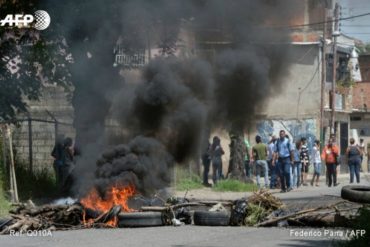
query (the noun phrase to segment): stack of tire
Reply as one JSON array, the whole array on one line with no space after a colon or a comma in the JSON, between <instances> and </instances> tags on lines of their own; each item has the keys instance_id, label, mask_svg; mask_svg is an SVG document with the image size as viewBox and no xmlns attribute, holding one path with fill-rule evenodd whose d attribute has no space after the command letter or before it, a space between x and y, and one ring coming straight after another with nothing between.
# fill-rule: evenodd
<instances>
[{"instance_id":1,"label":"stack of tire","mask_svg":"<svg viewBox=\"0 0 370 247\"><path fill-rule=\"evenodd\" d=\"M195 225L208 226L228 226L230 222L230 214L229 212L219 211L195 211L193 216L194 222Z\"/></svg>"},{"instance_id":2,"label":"stack of tire","mask_svg":"<svg viewBox=\"0 0 370 247\"><path fill-rule=\"evenodd\" d=\"M119 214L118 219L118 227L122 228L123 227L145 227L162 226L166 223L163 216L161 212L135 212L133 213L123 213Z\"/></svg>"},{"instance_id":3,"label":"stack of tire","mask_svg":"<svg viewBox=\"0 0 370 247\"><path fill-rule=\"evenodd\" d=\"M161 226L165 225L165 220L161 212L135 212L133 213L123 213L119 214L118 218L119 220L118 227L148 227ZM208 226L228 226L230 222L230 212L223 212L201 211L194 211L193 219L195 225Z\"/></svg>"}]
</instances>

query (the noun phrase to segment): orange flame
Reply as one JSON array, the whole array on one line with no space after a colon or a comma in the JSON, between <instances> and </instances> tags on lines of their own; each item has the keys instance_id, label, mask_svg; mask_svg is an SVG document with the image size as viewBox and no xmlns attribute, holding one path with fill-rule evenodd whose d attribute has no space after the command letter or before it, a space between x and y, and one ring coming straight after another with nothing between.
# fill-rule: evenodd
<instances>
[{"instance_id":1,"label":"orange flame","mask_svg":"<svg viewBox=\"0 0 370 247\"><path fill-rule=\"evenodd\" d=\"M101 198L95 188L90 191L87 196L80 200L81 204L86 208L87 208L102 212L106 212L115 206L120 205L123 211L127 212L131 212L135 210L129 208L127 204L127 200L136 193L135 187L131 185L126 187L112 186L106 194L105 198ZM118 221L116 217L105 224L112 226L116 226ZM83 215L83 223L86 225L91 224L94 220L86 221L85 216L85 212Z\"/></svg>"}]
</instances>

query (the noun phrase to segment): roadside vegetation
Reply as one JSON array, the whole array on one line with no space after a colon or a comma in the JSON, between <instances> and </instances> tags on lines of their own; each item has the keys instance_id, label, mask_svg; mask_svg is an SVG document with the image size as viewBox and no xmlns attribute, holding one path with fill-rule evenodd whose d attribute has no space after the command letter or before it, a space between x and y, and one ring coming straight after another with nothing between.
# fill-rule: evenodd
<instances>
[{"instance_id":1,"label":"roadside vegetation","mask_svg":"<svg viewBox=\"0 0 370 247\"><path fill-rule=\"evenodd\" d=\"M50 170L45 169L31 173L27 168L25 164L23 164L16 160L15 163L15 171L17 183L18 195L20 201L22 202L26 201L30 199L36 202L39 200L47 200L54 197L57 191L55 177ZM10 206L10 196L7 192L10 185L9 172L6 168L2 159L0 161L0 215L4 215L4 212L7 212ZM1 153L1 146L0 148L0 155Z\"/></svg>"},{"instance_id":2,"label":"roadside vegetation","mask_svg":"<svg viewBox=\"0 0 370 247\"><path fill-rule=\"evenodd\" d=\"M247 183L242 182L238 180L229 179L225 179L218 182L213 188L214 191L223 192L229 191L230 192L247 192L254 191L258 190L258 188L255 184Z\"/></svg>"},{"instance_id":3,"label":"roadside vegetation","mask_svg":"<svg viewBox=\"0 0 370 247\"><path fill-rule=\"evenodd\" d=\"M176 190L181 191L204 188L201 177L200 176L185 169L181 168L177 168L175 174L176 177L174 183ZM259 188L254 184L244 183L238 180L228 179L220 180L216 185L212 187L212 190L219 192L244 192L255 191Z\"/></svg>"},{"instance_id":4,"label":"roadside vegetation","mask_svg":"<svg viewBox=\"0 0 370 247\"><path fill-rule=\"evenodd\" d=\"M54 197L56 194L56 188L55 181L54 177L49 171L45 170L32 174L26 169L21 166L16 168L16 173L18 192L19 199L22 203L30 199L36 202L40 200L47 200ZM10 199L10 195L5 192L9 190L9 179L4 170L4 166L1 164L0 173L0 216L7 215L9 210L11 206Z\"/></svg>"},{"instance_id":5,"label":"roadside vegetation","mask_svg":"<svg viewBox=\"0 0 370 247\"><path fill-rule=\"evenodd\" d=\"M36 200L41 198L43 199L47 199L55 197L57 190L56 184L55 177L49 170L45 169L31 173L29 171L24 165L20 165L16 167L17 184L18 188L19 200L24 201L29 199Z\"/></svg>"},{"instance_id":6,"label":"roadside vegetation","mask_svg":"<svg viewBox=\"0 0 370 247\"><path fill-rule=\"evenodd\" d=\"M4 166L4 162L2 158L0 160L0 217L8 214L8 212L10 208L10 202L7 200L6 195L4 190L5 186ZM0 157L3 157L2 151L3 152L2 146L2 142L0 142Z\"/></svg>"},{"instance_id":7,"label":"roadside vegetation","mask_svg":"<svg viewBox=\"0 0 370 247\"><path fill-rule=\"evenodd\" d=\"M7 215L11 205L5 194L4 187L4 178L2 169L0 169L0 217ZM0 165L2 165L1 163Z\"/></svg>"},{"instance_id":8,"label":"roadside vegetation","mask_svg":"<svg viewBox=\"0 0 370 247\"><path fill-rule=\"evenodd\" d=\"M181 191L204 188L203 187L201 178L197 175L185 169L181 168L177 168L175 171L175 186L176 190Z\"/></svg>"}]
</instances>

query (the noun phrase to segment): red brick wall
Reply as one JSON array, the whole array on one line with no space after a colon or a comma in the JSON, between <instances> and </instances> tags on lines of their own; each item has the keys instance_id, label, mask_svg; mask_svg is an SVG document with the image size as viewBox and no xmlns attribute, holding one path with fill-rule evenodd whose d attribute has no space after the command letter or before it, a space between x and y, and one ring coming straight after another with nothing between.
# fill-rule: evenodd
<instances>
[{"instance_id":1,"label":"red brick wall","mask_svg":"<svg viewBox=\"0 0 370 247\"><path fill-rule=\"evenodd\" d=\"M369 82L370 82L370 55L360 55L359 57L359 61L361 73L362 81Z\"/></svg>"},{"instance_id":2,"label":"red brick wall","mask_svg":"<svg viewBox=\"0 0 370 247\"><path fill-rule=\"evenodd\" d=\"M362 82L358 83L353 87L353 91L352 102L353 108L364 110L364 104L366 104L368 110L370 110L370 81L368 82Z\"/></svg>"}]
</instances>

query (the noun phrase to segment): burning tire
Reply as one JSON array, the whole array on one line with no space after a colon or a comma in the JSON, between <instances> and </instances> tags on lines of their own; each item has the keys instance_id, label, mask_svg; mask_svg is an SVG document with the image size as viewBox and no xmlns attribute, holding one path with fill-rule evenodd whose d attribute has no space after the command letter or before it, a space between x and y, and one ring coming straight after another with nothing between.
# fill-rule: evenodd
<instances>
[{"instance_id":1,"label":"burning tire","mask_svg":"<svg viewBox=\"0 0 370 247\"><path fill-rule=\"evenodd\" d=\"M351 185L347 185L347 186L342 187L341 193L341 197L350 201L361 203L370 203L370 186Z\"/></svg>"},{"instance_id":2,"label":"burning tire","mask_svg":"<svg viewBox=\"0 0 370 247\"><path fill-rule=\"evenodd\" d=\"M194 222L195 225L212 226L225 226L229 225L230 219L230 213L226 212L222 212L202 211L195 211L193 216Z\"/></svg>"},{"instance_id":3,"label":"burning tire","mask_svg":"<svg viewBox=\"0 0 370 247\"><path fill-rule=\"evenodd\" d=\"M164 224L162 213L158 212L137 212L133 213L122 213L118 215L118 227L142 227L159 226L163 226Z\"/></svg>"}]
</instances>

